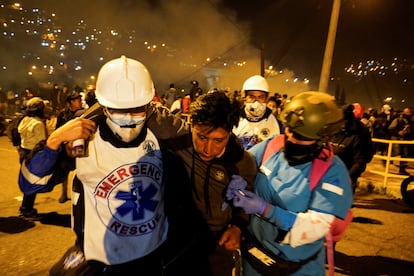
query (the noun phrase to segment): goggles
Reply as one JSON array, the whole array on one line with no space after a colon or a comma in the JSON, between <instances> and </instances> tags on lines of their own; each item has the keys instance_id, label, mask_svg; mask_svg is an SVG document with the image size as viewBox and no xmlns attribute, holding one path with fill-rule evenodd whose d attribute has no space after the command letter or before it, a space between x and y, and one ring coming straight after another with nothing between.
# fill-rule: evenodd
<instances>
[{"instance_id":1,"label":"goggles","mask_svg":"<svg viewBox=\"0 0 414 276\"><path fill-rule=\"evenodd\" d=\"M135 113L129 112L119 112L119 110L113 111L115 110L107 109L106 108L106 112L109 119L114 123L120 126L121 127L129 127L133 128L140 124L144 123L145 119L146 119L146 115L136 115Z\"/></svg>"}]
</instances>

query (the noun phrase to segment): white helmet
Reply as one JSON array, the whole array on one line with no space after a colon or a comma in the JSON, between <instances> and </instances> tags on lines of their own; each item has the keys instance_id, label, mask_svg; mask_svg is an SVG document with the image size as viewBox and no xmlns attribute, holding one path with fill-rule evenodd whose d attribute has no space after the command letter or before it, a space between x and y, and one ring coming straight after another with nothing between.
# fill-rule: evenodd
<instances>
[{"instance_id":1,"label":"white helmet","mask_svg":"<svg viewBox=\"0 0 414 276\"><path fill-rule=\"evenodd\" d=\"M262 91L268 93L269 93L269 87L268 83L265 78L259 75L254 75L249 78L244 82L242 90L245 91L253 90L258 91Z\"/></svg>"},{"instance_id":2,"label":"white helmet","mask_svg":"<svg viewBox=\"0 0 414 276\"><path fill-rule=\"evenodd\" d=\"M143 64L135 60L121 56L122 57L110 61L103 65L98 74L95 93L98 101L102 106L118 109L123 109L139 107L148 104L153 98L155 94L155 91L152 79L148 70Z\"/></svg>"}]
</instances>

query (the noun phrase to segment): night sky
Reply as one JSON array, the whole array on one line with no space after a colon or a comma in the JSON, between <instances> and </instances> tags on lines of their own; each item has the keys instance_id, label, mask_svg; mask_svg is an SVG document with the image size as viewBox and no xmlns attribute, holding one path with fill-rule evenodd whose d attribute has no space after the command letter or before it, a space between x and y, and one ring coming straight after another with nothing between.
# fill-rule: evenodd
<instances>
[{"instance_id":1,"label":"night sky","mask_svg":"<svg viewBox=\"0 0 414 276\"><path fill-rule=\"evenodd\" d=\"M238 11L238 19L251 22L253 30L251 38L252 43L264 43L266 54L270 60L279 66L292 68L299 73L312 72L319 75L326 41L333 1L321 0L290 1L284 0L255 1L252 7L253 1L237 0L229 0L224 2ZM410 0L342 0L332 67L333 73L339 73L348 63L371 59L391 59L395 57L409 59L413 63L414 53L414 1Z\"/></svg>"},{"instance_id":2,"label":"night sky","mask_svg":"<svg viewBox=\"0 0 414 276\"><path fill-rule=\"evenodd\" d=\"M105 48L88 46L82 61L83 68L95 72L105 62L122 54L126 54L140 60L149 68L157 85L163 89L171 82L188 84L188 79L199 78L203 73L203 68L215 66L214 62L247 61L245 68L229 77L225 85L238 90L242 83L250 74L260 74L259 49L263 45L265 57L265 66L273 65L277 70L287 70L293 76L310 79L310 89L317 89L329 24L333 0L189 0L176 1L166 0L41 0L21 0L24 7L38 7L49 12L56 12L56 22L62 26L66 33L61 35L69 36L79 20L85 20L89 29L107 29L113 28L124 33L134 29L134 44L127 45L120 42L114 43L108 40L103 41L102 45L111 45ZM414 0L342 0L332 66L331 75L335 81L331 83L329 89L331 93L338 88L345 90L349 101L359 100L367 105L379 106L383 98L393 94L401 99L414 101L414 97L406 94L414 88L413 68L405 75L394 76L392 82L385 82L375 77L360 78L357 83L345 72L345 68L352 64L373 60L385 65L391 64L396 57L398 61L414 65ZM140 48L142 40L156 44L165 43L170 47L167 57L156 54L158 50L150 55ZM11 50L27 47L25 39L18 41L24 46L8 45ZM6 62L9 55L2 54L0 62ZM75 57L73 53L67 56L67 62ZM346 77L352 81L345 82ZM35 45L28 45L34 49ZM2 1L8 3L13 1Z\"/></svg>"}]
</instances>

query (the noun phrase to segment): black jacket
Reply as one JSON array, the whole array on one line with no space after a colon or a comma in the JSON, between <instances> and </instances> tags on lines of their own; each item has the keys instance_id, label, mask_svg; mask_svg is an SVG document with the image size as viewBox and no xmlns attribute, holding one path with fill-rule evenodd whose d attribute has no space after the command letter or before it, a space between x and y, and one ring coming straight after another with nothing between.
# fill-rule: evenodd
<instances>
[{"instance_id":1,"label":"black jacket","mask_svg":"<svg viewBox=\"0 0 414 276\"><path fill-rule=\"evenodd\" d=\"M368 128L357 119L346 120L345 128L339 133L333 137L331 141L336 155L338 155L345 164L349 171L352 183L355 183L357 179L366 169L366 164L370 162L374 154L374 151L370 133Z\"/></svg>"}]
</instances>

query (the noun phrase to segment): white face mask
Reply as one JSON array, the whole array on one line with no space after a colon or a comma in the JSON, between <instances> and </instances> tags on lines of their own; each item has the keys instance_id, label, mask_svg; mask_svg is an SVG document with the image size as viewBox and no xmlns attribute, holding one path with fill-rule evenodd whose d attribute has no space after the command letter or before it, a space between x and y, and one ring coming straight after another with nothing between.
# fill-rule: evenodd
<instances>
[{"instance_id":1,"label":"white face mask","mask_svg":"<svg viewBox=\"0 0 414 276\"><path fill-rule=\"evenodd\" d=\"M145 116L132 116L128 113L124 114L116 113L118 114L110 114L106 121L110 128L118 138L123 141L128 143L137 138L141 131L144 125L145 120Z\"/></svg>"},{"instance_id":2,"label":"white face mask","mask_svg":"<svg viewBox=\"0 0 414 276\"><path fill-rule=\"evenodd\" d=\"M265 114L266 108L266 103L260 103L257 101L253 102L255 103L246 103L245 106L245 112L248 119L255 120L261 119L264 114Z\"/></svg>"}]
</instances>

